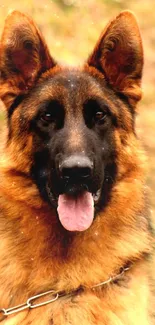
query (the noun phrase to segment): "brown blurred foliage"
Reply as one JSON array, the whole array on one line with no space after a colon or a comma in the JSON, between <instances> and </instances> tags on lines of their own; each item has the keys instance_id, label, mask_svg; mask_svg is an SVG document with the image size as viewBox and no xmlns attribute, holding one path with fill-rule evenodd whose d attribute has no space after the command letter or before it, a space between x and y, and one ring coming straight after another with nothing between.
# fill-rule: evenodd
<instances>
[{"instance_id":1,"label":"brown blurred foliage","mask_svg":"<svg viewBox=\"0 0 155 325\"><path fill-rule=\"evenodd\" d=\"M32 16L37 23L43 34L49 46L51 53L59 62L66 63L70 65L76 64L80 64L87 58L100 34L108 20L112 18L122 10L128 9L134 12L137 17L140 27L144 45L145 61L143 83L144 94L143 99L139 105L137 121L138 135L141 138L148 155L149 169L148 184L151 188L150 197L152 213L155 212L155 203L154 199L155 185L155 121L155 110L154 106L155 98L155 1L153 0L74 0L4 0L0 0L0 33L1 35L5 17L9 11L16 9L27 13ZM0 128L3 129L5 124L4 119L4 114L3 109L0 109Z\"/></svg>"}]
</instances>

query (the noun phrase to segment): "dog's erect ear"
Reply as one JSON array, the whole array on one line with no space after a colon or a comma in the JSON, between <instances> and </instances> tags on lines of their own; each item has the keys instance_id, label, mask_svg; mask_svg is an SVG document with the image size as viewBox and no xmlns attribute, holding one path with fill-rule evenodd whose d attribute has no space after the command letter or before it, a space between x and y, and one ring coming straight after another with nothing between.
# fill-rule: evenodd
<instances>
[{"instance_id":1,"label":"dog's erect ear","mask_svg":"<svg viewBox=\"0 0 155 325\"><path fill-rule=\"evenodd\" d=\"M143 51L141 38L140 33L137 22L133 14L128 11L124 11L118 15L115 19L108 24L100 38L92 54L88 60L88 64L96 68L102 72L114 90L122 93L132 100L136 101L140 100L141 96L141 88L140 88L143 64Z\"/></svg>"},{"instance_id":2,"label":"dog's erect ear","mask_svg":"<svg viewBox=\"0 0 155 325\"><path fill-rule=\"evenodd\" d=\"M17 96L27 93L28 91L33 85L37 77L43 72L53 67L55 64L54 60L51 58L47 47L45 42L41 34L38 29L35 25L33 21L27 16L17 11L13 11L7 18L5 24L4 30L2 36L0 47L0 97L4 102L7 108L9 108Z\"/></svg>"}]
</instances>

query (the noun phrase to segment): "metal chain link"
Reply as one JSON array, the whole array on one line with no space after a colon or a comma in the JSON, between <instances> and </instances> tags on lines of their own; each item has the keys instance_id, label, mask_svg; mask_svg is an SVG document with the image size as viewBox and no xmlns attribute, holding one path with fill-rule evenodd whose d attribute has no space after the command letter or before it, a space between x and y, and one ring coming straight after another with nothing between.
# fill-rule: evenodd
<instances>
[{"instance_id":1,"label":"metal chain link","mask_svg":"<svg viewBox=\"0 0 155 325\"><path fill-rule=\"evenodd\" d=\"M27 302L22 304L6 309L4 308L0 309L0 314L2 314L2 316L7 317L9 315L22 311L26 309L32 309L48 304L53 302L59 298L59 293L58 293L53 290L51 290L31 297L26 301ZM52 296L52 298L45 301L41 303L36 303L35 305L35 302L38 298L43 297L51 294Z\"/></svg>"},{"instance_id":2,"label":"metal chain link","mask_svg":"<svg viewBox=\"0 0 155 325\"><path fill-rule=\"evenodd\" d=\"M32 309L40 307L51 303L62 297L67 296L71 296L75 294L82 289L90 289L94 290L98 287L114 282L120 279L124 274L124 273L130 269L130 267L124 267L120 269L120 273L113 277L111 277L107 280L103 282L99 283L95 285L90 288L84 287L80 287L75 290L68 292L57 292L53 290L50 290L31 297L24 303L7 309L3 308L0 309L0 322L9 315L17 313L27 309ZM48 296L46 295L51 295L51 298L41 303L35 303L36 300L42 297Z\"/></svg>"}]
</instances>

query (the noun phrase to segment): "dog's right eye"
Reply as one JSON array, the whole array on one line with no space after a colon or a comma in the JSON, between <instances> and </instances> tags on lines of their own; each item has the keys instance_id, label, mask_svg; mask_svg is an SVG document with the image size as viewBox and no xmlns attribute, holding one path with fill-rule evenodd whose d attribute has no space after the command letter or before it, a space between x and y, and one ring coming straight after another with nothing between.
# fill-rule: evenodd
<instances>
[{"instance_id":1,"label":"dog's right eye","mask_svg":"<svg viewBox=\"0 0 155 325\"><path fill-rule=\"evenodd\" d=\"M44 105L39 113L39 121L42 123L39 125L47 128L49 125L53 124L53 127L59 128L63 127L64 121L64 109L62 105L56 100L52 100L52 101L44 103Z\"/></svg>"},{"instance_id":2,"label":"dog's right eye","mask_svg":"<svg viewBox=\"0 0 155 325\"><path fill-rule=\"evenodd\" d=\"M49 112L44 112L41 116L41 118L40 119L44 122L51 123L55 121L55 119L53 115Z\"/></svg>"}]
</instances>

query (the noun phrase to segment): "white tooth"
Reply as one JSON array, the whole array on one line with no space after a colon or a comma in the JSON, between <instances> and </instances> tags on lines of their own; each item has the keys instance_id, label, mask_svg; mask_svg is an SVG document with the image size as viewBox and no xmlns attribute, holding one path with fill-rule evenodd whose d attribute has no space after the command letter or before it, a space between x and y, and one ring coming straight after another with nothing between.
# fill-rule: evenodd
<instances>
[{"instance_id":1,"label":"white tooth","mask_svg":"<svg viewBox=\"0 0 155 325\"><path fill-rule=\"evenodd\" d=\"M93 195L94 200L95 202L98 201L99 198L101 193L101 189L97 191L96 194Z\"/></svg>"}]
</instances>

